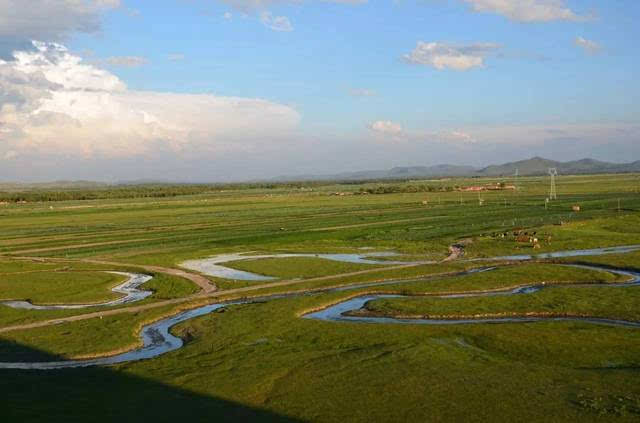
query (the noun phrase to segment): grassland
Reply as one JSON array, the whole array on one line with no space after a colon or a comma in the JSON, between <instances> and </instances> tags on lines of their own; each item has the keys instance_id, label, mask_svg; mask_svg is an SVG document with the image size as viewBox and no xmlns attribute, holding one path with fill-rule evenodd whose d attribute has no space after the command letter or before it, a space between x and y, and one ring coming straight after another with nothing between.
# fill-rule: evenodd
<instances>
[{"instance_id":1,"label":"grassland","mask_svg":"<svg viewBox=\"0 0 640 423\"><path fill-rule=\"evenodd\" d=\"M368 315L393 317L398 316L415 318L426 317L455 318L459 316L468 316L472 318L498 316L554 315L559 316L587 316L610 319L640 321L640 313L636 307L639 301L640 289L630 288L626 290L609 287L604 288L600 287L574 288L563 287L541 291L534 294L504 297L481 297L437 299L431 298L396 298L373 300L365 306Z\"/></svg>"},{"instance_id":2,"label":"grassland","mask_svg":"<svg viewBox=\"0 0 640 423\"><path fill-rule=\"evenodd\" d=\"M0 361L51 360L107 354L137 345L140 325L193 306L223 299L292 293L297 295L250 304L225 307L226 311L188 320L172 330L189 341L185 347L154 359L98 369L73 369L43 372L0 370L0 389L9 421L37 421L46 414L49 421L115 421L135 417L162 421L173 418L279 421L596 421L607 417L629 422L640 418L640 384L636 381L640 362L640 330L569 322L456 326L380 325L313 321L299 315L365 292L401 292L418 297L369 302L368 311L385 315L416 314L567 312L640 321L640 288L615 288L622 279L609 273L562 266L548 262L588 263L640 269L640 253L552 260L526 264L464 260L500 256L640 243L640 175L602 175L559 177L559 199L544 207L548 181L543 178L520 178L518 191L485 192L479 194L446 191L334 196L333 192L355 193L385 184L250 187L194 191L190 195L19 203L0 206L0 297L17 296L45 302L87 301L111 295L104 270L140 271L146 265L177 268L182 261L219 254L245 252L362 253L364 248L399 253L412 260L441 260L449 255L448 246L466 239L465 256L449 262L408 266L353 265L312 258L270 259L230 263L235 268L279 277L284 283L239 283L211 278L220 291L204 295L190 280L158 271L144 287L155 293L140 303L149 309L136 311L136 304L121 307L127 312L82 320L82 311L26 311L0 307L0 331L7 326L75 316L81 320L0 333ZM424 294L489 290L542 282L559 283L559 287L514 297L439 299ZM509 181L498 179L411 181L404 185L460 186ZM536 233L542 241L540 249L494 235L519 230ZM390 283L332 292L333 287L377 282ZM459 271L497 265L494 271L458 276ZM570 283L596 282L600 286L576 288ZM89 263L83 260L110 261L120 266ZM570 209L576 203L582 207L578 214Z\"/></svg>"},{"instance_id":3,"label":"grassland","mask_svg":"<svg viewBox=\"0 0 640 423\"><path fill-rule=\"evenodd\" d=\"M381 267L377 265L336 262L320 258L306 257L292 257L290 258L270 258L259 260L242 260L225 263L225 266L258 274L290 279L299 278L306 278L323 276L327 276Z\"/></svg>"},{"instance_id":4,"label":"grassland","mask_svg":"<svg viewBox=\"0 0 640 423\"><path fill-rule=\"evenodd\" d=\"M127 277L120 275L105 272L81 271L72 272L64 271L57 272L40 272L5 274L0 281L0 296L4 299L27 299L36 304L47 303L66 303L70 304L77 303L83 304L110 301L123 295L111 292L112 288L122 283Z\"/></svg>"},{"instance_id":5,"label":"grassland","mask_svg":"<svg viewBox=\"0 0 640 423\"><path fill-rule=\"evenodd\" d=\"M498 290L538 284L574 284L578 283L603 284L623 282L628 278L601 271L540 263L530 264L522 264L516 263L503 267L499 267L494 270L457 277L443 278L425 282L418 280L409 284L402 283L384 286L384 291L395 291L400 293L419 294L433 294Z\"/></svg>"}]
</instances>

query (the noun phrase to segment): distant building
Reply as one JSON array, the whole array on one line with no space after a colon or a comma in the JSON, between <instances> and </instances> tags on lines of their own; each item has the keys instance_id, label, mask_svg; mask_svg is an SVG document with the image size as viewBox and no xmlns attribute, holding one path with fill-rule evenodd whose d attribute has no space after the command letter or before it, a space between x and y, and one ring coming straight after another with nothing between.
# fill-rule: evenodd
<instances>
[{"instance_id":1,"label":"distant building","mask_svg":"<svg viewBox=\"0 0 640 423\"><path fill-rule=\"evenodd\" d=\"M490 184L482 186L473 186L463 187L459 188L459 191L468 192L475 192L501 190L514 190L517 188L513 185L493 184Z\"/></svg>"},{"instance_id":2,"label":"distant building","mask_svg":"<svg viewBox=\"0 0 640 423\"><path fill-rule=\"evenodd\" d=\"M469 187L463 187L459 189L462 191L468 192L485 191L486 189L486 188L482 186L471 186Z\"/></svg>"}]
</instances>

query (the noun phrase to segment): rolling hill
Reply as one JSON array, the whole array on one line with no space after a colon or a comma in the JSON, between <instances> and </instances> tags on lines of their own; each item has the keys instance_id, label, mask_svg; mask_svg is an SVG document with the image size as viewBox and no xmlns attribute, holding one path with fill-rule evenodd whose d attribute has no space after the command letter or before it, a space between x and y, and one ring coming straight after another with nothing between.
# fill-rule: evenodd
<instances>
[{"instance_id":1,"label":"rolling hill","mask_svg":"<svg viewBox=\"0 0 640 423\"><path fill-rule=\"evenodd\" d=\"M630 163L610 163L587 158L579 160L564 162L556 161L538 157L534 157L530 159L496 165L491 165L481 169L470 166L444 164L432 166L395 167L387 170L370 170L324 175L310 175L282 176L273 179L279 181L301 181L324 180L348 181L390 179L405 179L428 178L462 176L471 177L515 175L516 169L521 176L534 176L547 174L549 168L556 168L559 174L591 174L640 172L640 160Z\"/></svg>"}]
</instances>

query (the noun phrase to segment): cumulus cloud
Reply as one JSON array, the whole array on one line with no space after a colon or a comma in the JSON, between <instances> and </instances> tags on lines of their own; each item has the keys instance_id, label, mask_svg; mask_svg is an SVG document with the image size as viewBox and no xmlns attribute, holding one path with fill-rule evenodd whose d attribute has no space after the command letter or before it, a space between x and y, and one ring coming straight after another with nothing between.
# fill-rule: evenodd
<instances>
[{"instance_id":1,"label":"cumulus cloud","mask_svg":"<svg viewBox=\"0 0 640 423\"><path fill-rule=\"evenodd\" d=\"M100 16L104 11L120 7L120 0L4 0L0 0L0 40L8 52L17 47L24 47L26 43L33 39L55 41L63 40L72 33L77 32L93 33L100 29Z\"/></svg>"},{"instance_id":2,"label":"cumulus cloud","mask_svg":"<svg viewBox=\"0 0 640 423\"><path fill-rule=\"evenodd\" d=\"M368 125L369 130L373 132L380 140L387 141L395 141L393 142L405 141L407 135L402 125L396 122L388 120L379 120L373 122Z\"/></svg>"},{"instance_id":3,"label":"cumulus cloud","mask_svg":"<svg viewBox=\"0 0 640 423\"><path fill-rule=\"evenodd\" d=\"M293 25L288 17L284 16L274 16L269 10L270 6L281 4L300 4L302 0L221 0L221 1L239 11L246 14L252 14L259 12L260 21L268 28L275 31L288 32L294 30ZM321 0L319 1L325 3L348 4L355 5L368 3L368 0ZM232 15L229 11L222 16L228 20L232 19Z\"/></svg>"},{"instance_id":4,"label":"cumulus cloud","mask_svg":"<svg viewBox=\"0 0 640 423\"><path fill-rule=\"evenodd\" d=\"M277 31L288 32L293 30L293 26L289 20L286 16L274 16L269 12L266 11L261 13L260 18L261 22L268 28Z\"/></svg>"},{"instance_id":5,"label":"cumulus cloud","mask_svg":"<svg viewBox=\"0 0 640 423\"><path fill-rule=\"evenodd\" d=\"M373 131L381 133L386 134L398 135L403 133L403 127L398 123L392 121L386 120L381 120L373 122L368 127Z\"/></svg>"},{"instance_id":6,"label":"cumulus cloud","mask_svg":"<svg viewBox=\"0 0 640 423\"><path fill-rule=\"evenodd\" d=\"M471 5L474 11L500 14L512 20L524 22L545 22L558 20L573 21L585 19L578 15L567 6L565 0L463 0Z\"/></svg>"},{"instance_id":7,"label":"cumulus cloud","mask_svg":"<svg viewBox=\"0 0 640 423\"><path fill-rule=\"evenodd\" d=\"M0 157L34 154L66 155L73 157L124 157L164 150L176 153L186 150L195 150L212 154L223 151L240 151L260 148L261 143L276 142L298 125L299 114L289 107L261 99L227 97L199 94L183 94L129 90L121 80L107 71L85 63L60 44L34 43L35 51L17 52L13 61L0 61Z\"/></svg>"},{"instance_id":8,"label":"cumulus cloud","mask_svg":"<svg viewBox=\"0 0 640 423\"><path fill-rule=\"evenodd\" d=\"M582 37L577 37L574 41L575 45L581 48L586 52L590 54L596 54L600 52L602 48L600 44L594 41L586 39Z\"/></svg>"},{"instance_id":9,"label":"cumulus cloud","mask_svg":"<svg viewBox=\"0 0 640 423\"><path fill-rule=\"evenodd\" d=\"M485 58L500 48L499 44L489 43L478 43L463 45L459 45L440 42L427 42L419 41L415 49L410 53L404 56L405 60L410 63L429 66L433 67L439 70L449 69L459 71L464 71L478 67L483 67Z\"/></svg>"}]
</instances>

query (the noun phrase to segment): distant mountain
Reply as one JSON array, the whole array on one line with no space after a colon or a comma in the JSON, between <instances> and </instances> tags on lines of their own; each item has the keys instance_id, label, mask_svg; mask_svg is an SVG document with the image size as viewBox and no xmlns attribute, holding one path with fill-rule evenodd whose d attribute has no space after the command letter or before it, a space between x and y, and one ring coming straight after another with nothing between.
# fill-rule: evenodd
<instances>
[{"instance_id":1,"label":"distant mountain","mask_svg":"<svg viewBox=\"0 0 640 423\"><path fill-rule=\"evenodd\" d=\"M395 167L388 170L374 170L351 172L327 175L311 175L281 176L273 179L280 181L290 181L327 180L352 181L365 180L392 179L410 179L430 177L465 176L471 176L476 174L477 169L471 166L460 166L444 164L443 165L429 166Z\"/></svg>"},{"instance_id":2,"label":"distant mountain","mask_svg":"<svg viewBox=\"0 0 640 423\"><path fill-rule=\"evenodd\" d=\"M556 168L559 174L587 174L640 172L640 160L632 163L619 164L587 159L564 162L555 161L539 157L535 157L530 159L490 166L480 169L469 166L460 166L447 164L432 166L397 167L387 170L375 170L339 173L330 175L312 175L282 176L273 179L279 181L301 181L324 180L349 181L392 179L409 179L459 176L463 177L478 176L476 177L505 176L515 175L516 168L520 176L527 176L546 175L549 168Z\"/></svg>"},{"instance_id":3,"label":"distant mountain","mask_svg":"<svg viewBox=\"0 0 640 423\"><path fill-rule=\"evenodd\" d=\"M43 190L59 189L57 190L89 189L100 188L108 186L109 184L101 182L87 181L83 180L69 181L59 180L61 181L24 183L18 182L0 182L0 190L7 191Z\"/></svg>"},{"instance_id":4,"label":"distant mountain","mask_svg":"<svg viewBox=\"0 0 640 423\"><path fill-rule=\"evenodd\" d=\"M587 174L610 173L640 172L640 160L632 163L619 164L600 161L589 159L583 159L574 161L562 162L550 160L539 157L535 157L530 159L521 161L489 166L478 171L478 176L491 176L514 175L517 169L520 175L528 176L541 175L547 174L549 168L556 168L559 174Z\"/></svg>"}]
</instances>

